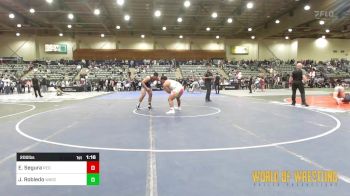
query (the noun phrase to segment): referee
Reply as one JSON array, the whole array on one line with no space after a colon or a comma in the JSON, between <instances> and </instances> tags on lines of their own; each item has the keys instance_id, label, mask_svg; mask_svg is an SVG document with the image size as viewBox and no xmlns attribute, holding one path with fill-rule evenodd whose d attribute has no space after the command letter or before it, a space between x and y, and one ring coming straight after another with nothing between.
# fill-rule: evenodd
<instances>
[{"instance_id":1,"label":"referee","mask_svg":"<svg viewBox=\"0 0 350 196\"><path fill-rule=\"evenodd\" d=\"M297 69L293 71L289 79L289 84L293 85L292 86L292 105L295 106L296 102L296 91L298 88L301 96L303 106L307 107L310 106L306 103L305 96L305 92L304 85L307 81L307 79L302 69L303 65L301 63L297 63L296 68Z\"/></svg>"},{"instance_id":2,"label":"referee","mask_svg":"<svg viewBox=\"0 0 350 196\"><path fill-rule=\"evenodd\" d=\"M35 95L35 97L38 97L39 94L40 97L44 97L41 95L40 89L40 86L39 81L36 76L35 74L32 80L32 83ZM37 93L38 91L38 94Z\"/></svg>"},{"instance_id":3,"label":"referee","mask_svg":"<svg viewBox=\"0 0 350 196\"><path fill-rule=\"evenodd\" d=\"M248 93L252 93L253 77L254 76L250 76L248 84L248 88L250 92Z\"/></svg>"}]
</instances>

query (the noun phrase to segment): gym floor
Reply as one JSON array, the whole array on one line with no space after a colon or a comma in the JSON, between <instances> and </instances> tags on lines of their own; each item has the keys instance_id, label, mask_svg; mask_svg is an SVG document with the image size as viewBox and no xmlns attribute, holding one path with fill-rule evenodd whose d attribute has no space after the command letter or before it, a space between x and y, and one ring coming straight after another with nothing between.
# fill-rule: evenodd
<instances>
[{"instance_id":1,"label":"gym floor","mask_svg":"<svg viewBox=\"0 0 350 196\"><path fill-rule=\"evenodd\" d=\"M6 195L44 196L49 195L108 195L138 196L142 195L155 196L187 196L278 195L348 195L350 191L350 167L348 156L350 149L350 110L348 105L333 107L331 98L326 105L316 104L318 98L326 100L330 93L326 91L307 92L310 101L311 107L290 106L288 102L290 90L269 90L265 92L257 92L250 95L245 91L226 91L219 95L212 94L213 102L205 103L203 93L184 93L182 110L173 115L164 114L168 110L167 95L163 92L154 92L152 111L144 108L138 111L134 109L140 92L118 92L106 94L96 94L92 97L83 95L81 100L74 98L83 94L70 93L71 99L64 96L60 100L51 94L46 94L43 99L10 97L0 96L0 150L0 190L6 190ZM100 185L95 187L75 186L16 186L16 152L100 152ZM339 179L337 183L255 183L252 178L252 172L259 170L287 171L304 170L335 170ZM146 106L147 100L142 105Z\"/></svg>"}]
</instances>

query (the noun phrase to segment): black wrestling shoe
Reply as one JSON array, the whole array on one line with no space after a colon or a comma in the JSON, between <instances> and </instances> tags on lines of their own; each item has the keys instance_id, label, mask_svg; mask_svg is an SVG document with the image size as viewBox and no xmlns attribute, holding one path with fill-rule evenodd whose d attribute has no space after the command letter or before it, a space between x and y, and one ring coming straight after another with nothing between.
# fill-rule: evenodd
<instances>
[{"instance_id":1,"label":"black wrestling shoe","mask_svg":"<svg viewBox=\"0 0 350 196\"><path fill-rule=\"evenodd\" d=\"M302 104L304 107L308 107L310 106L306 103Z\"/></svg>"},{"instance_id":2,"label":"black wrestling shoe","mask_svg":"<svg viewBox=\"0 0 350 196\"><path fill-rule=\"evenodd\" d=\"M293 106L295 106L295 103L290 104Z\"/></svg>"},{"instance_id":3,"label":"black wrestling shoe","mask_svg":"<svg viewBox=\"0 0 350 196\"><path fill-rule=\"evenodd\" d=\"M136 110L140 110L140 104L137 104L136 106Z\"/></svg>"},{"instance_id":4,"label":"black wrestling shoe","mask_svg":"<svg viewBox=\"0 0 350 196\"><path fill-rule=\"evenodd\" d=\"M152 108L152 106L150 105L148 105L148 109L151 110Z\"/></svg>"}]
</instances>

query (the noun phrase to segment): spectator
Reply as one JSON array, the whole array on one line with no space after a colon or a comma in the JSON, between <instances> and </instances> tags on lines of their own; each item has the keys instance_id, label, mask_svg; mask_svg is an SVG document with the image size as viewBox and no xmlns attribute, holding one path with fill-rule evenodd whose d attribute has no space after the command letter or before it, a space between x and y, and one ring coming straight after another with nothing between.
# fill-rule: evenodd
<instances>
[{"instance_id":1,"label":"spectator","mask_svg":"<svg viewBox=\"0 0 350 196\"><path fill-rule=\"evenodd\" d=\"M206 94L205 101L207 102L211 102L210 96L211 92L212 85L213 75L210 69L211 67L211 66L209 63L207 66L207 72L206 72L204 77L203 78L205 83L206 91L207 89Z\"/></svg>"},{"instance_id":2,"label":"spectator","mask_svg":"<svg viewBox=\"0 0 350 196\"><path fill-rule=\"evenodd\" d=\"M215 82L214 80L214 85L216 93L217 94L219 94L220 88L220 83L221 79L219 74L217 73L216 72Z\"/></svg>"},{"instance_id":3,"label":"spectator","mask_svg":"<svg viewBox=\"0 0 350 196\"><path fill-rule=\"evenodd\" d=\"M43 93L46 93L48 90L48 81L46 80L46 76L42 79L41 84L41 88Z\"/></svg>"}]
</instances>

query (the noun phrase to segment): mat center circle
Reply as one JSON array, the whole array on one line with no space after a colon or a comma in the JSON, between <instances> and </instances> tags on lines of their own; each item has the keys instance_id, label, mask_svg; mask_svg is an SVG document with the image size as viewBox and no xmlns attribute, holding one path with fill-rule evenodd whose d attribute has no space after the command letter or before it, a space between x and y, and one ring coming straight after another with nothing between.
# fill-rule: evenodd
<instances>
[{"instance_id":1,"label":"mat center circle","mask_svg":"<svg viewBox=\"0 0 350 196\"><path fill-rule=\"evenodd\" d=\"M166 112L170 109L167 107L154 107L150 110L146 107L140 108L139 110L135 109L132 112L136 115L148 117L163 118L190 118L203 117L215 115L221 112L220 108L209 106L203 106L189 105L185 105L184 107L183 105L181 110L175 110L175 114L166 114Z\"/></svg>"}]
</instances>

